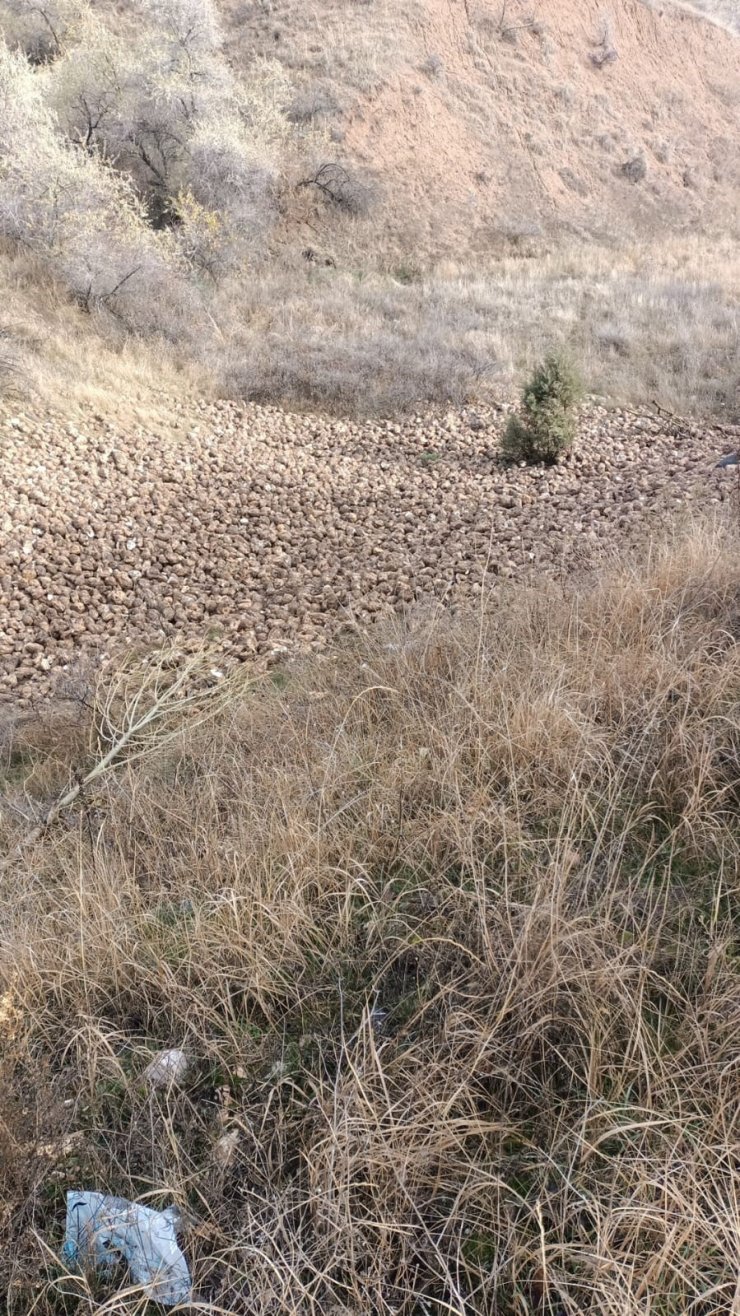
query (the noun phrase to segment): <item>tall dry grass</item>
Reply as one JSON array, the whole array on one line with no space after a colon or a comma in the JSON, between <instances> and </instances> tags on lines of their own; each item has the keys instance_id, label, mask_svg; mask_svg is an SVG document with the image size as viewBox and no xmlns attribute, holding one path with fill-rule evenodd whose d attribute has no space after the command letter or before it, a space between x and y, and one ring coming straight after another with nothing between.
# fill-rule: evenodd
<instances>
[{"instance_id":1,"label":"tall dry grass","mask_svg":"<svg viewBox=\"0 0 740 1316\"><path fill-rule=\"evenodd\" d=\"M65 1277L58 1261L65 1189L91 1186L159 1205L176 1199L189 1221L184 1238L201 1310L223 1313L596 1313L600 1316L727 1316L738 1311L740 982L738 903L740 740L740 574L736 533L702 528L584 585L497 594L477 615L454 618L441 611L347 640L331 654L237 688L212 720L138 745L143 754L101 776L32 844L15 848L53 798L106 754L118 704L151 697L132 669L114 696L58 721L5 729L0 944L2 1281L11 1315L142 1311L137 1298L117 1299L92 1279ZM183 1089L147 1094L140 1076L153 1049L183 1045L193 1064Z\"/></svg>"},{"instance_id":2,"label":"tall dry grass","mask_svg":"<svg viewBox=\"0 0 740 1316\"><path fill-rule=\"evenodd\" d=\"M395 262L389 251L379 253L373 270L361 272L362 254L348 252L344 268L291 267L266 269L243 294L225 283L213 307L221 338L203 339L198 349L228 394L335 411L391 413L416 406L420 400L461 402L510 385L550 352L564 349L581 367L591 389L621 402L641 404L649 397L683 414L712 414L733 420L740 408L737 362L740 249L735 239L697 236L615 250L584 244L483 259L474 272L465 262L444 262L426 271Z\"/></svg>"},{"instance_id":3,"label":"tall dry grass","mask_svg":"<svg viewBox=\"0 0 740 1316\"><path fill-rule=\"evenodd\" d=\"M207 396L211 378L205 367L175 351L170 344L157 339L148 340L114 332L101 332L101 325L71 302L66 293L30 253L18 250L0 240L0 398L11 398L24 410L33 405L63 411L65 421L71 419L79 405L92 404L102 412L111 410L138 418L149 417L163 398L174 396Z\"/></svg>"},{"instance_id":4,"label":"tall dry grass","mask_svg":"<svg viewBox=\"0 0 740 1316\"><path fill-rule=\"evenodd\" d=\"M349 269L315 268L303 261L257 273L246 290L226 280L212 304L213 315L180 343L132 337L83 313L28 253L0 249L0 393L57 405L91 401L101 408L155 401L161 394L222 394L349 414L396 413L426 402L460 402L510 390L550 351L564 348L579 364L590 388L616 401L641 405L649 398L682 414L706 414L732 420L740 413L737 355L740 266L736 241L699 238L664 243L660 253L647 246L618 253L596 247L554 250L531 259L509 254L473 272L451 261L425 273L384 260L382 267L363 274L348 256Z\"/></svg>"}]
</instances>

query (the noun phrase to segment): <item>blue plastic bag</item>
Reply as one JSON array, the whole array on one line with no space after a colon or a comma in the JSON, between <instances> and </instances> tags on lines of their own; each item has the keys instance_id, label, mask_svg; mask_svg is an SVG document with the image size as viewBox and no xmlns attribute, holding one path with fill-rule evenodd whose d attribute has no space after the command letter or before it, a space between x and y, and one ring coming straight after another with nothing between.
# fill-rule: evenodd
<instances>
[{"instance_id":1,"label":"blue plastic bag","mask_svg":"<svg viewBox=\"0 0 740 1316\"><path fill-rule=\"evenodd\" d=\"M88 1191L69 1191L66 1197L66 1232L62 1255L69 1267L87 1267L101 1270L112 1269L122 1258L128 1265L132 1280L147 1298L167 1306L190 1302L191 1282L187 1263L177 1243L175 1224L178 1216L175 1207L161 1212L115 1197Z\"/></svg>"}]
</instances>

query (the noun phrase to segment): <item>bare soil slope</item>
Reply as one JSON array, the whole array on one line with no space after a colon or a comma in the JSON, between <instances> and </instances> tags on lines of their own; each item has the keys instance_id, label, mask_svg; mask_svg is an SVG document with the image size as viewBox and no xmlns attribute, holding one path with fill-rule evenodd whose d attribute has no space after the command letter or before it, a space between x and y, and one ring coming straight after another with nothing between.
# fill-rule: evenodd
<instances>
[{"instance_id":1,"label":"bare soil slope","mask_svg":"<svg viewBox=\"0 0 740 1316\"><path fill-rule=\"evenodd\" d=\"M597 0L508 0L433 0L349 5L329 0L307 9L301 0L279 0L268 8L245 4L231 10L234 58L251 58L255 47L282 60L306 86L296 117L310 119L318 158L347 157L374 174L384 197L383 215L394 248L425 258L475 249L485 252L543 231L614 237L730 223L739 179L736 125L740 92L740 48L731 34L673 6L648 7L642 0L618 0L607 12Z\"/></svg>"}]
</instances>

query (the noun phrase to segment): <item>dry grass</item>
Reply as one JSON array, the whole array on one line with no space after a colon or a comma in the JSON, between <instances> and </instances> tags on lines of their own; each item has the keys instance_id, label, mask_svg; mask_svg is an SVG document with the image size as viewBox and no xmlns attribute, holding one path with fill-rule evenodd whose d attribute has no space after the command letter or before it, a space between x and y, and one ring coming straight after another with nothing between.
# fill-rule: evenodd
<instances>
[{"instance_id":1,"label":"dry grass","mask_svg":"<svg viewBox=\"0 0 740 1316\"><path fill-rule=\"evenodd\" d=\"M740 407L736 366L740 264L733 240L666 242L658 258L649 246L620 254L597 247L539 253L536 258L505 254L474 273L450 263L425 272L386 259L374 272L362 274L361 258L347 251L347 268L318 268L303 261L256 275L245 290L227 282L213 304L213 315L179 346L122 335L79 311L26 254L6 252L0 264L0 393L69 408L80 402L150 415L164 395L218 393L350 413L394 412L415 407L420 401L457 402L512 388L549 350L565 348L578 363L590 388L614 399L642 405L650 397L675 411L733 418Z\"/></svg>"},{"instance_id":2,"label":"dry grass","mask_svg":"<svg viewBox=\"0 0 740 1316\"><path fill-rule=\"evenodd\" d=\"M481 262L476 272L448 262L424 273L393 261L371 273L349 269L295 268L268 272L244 293L225 287L216 313L223 339L204 346L209 363L220 375L220 388L236 396L355 412L400 410L425 401L467 400L528 372L548 351L565 348L580 366L591 389L624 402L643 403L647 397L686 414L735 415L739 405L737 369L739 258L733 239L665 242L659 253L647 246L618 253L598 246L542 251L534 258L511 255Z\"/></svg>"},{"instance_id":3,"label":"dry grass","mask_svg":"<svg viewBox=\"0 0 740 1316\"><path fill-rule=\"evenodd\" d=\"M135 418L148 418L162 397L207 395L211 382L207 370L191 358L176 353L169 343L108 331L69 300L67 295L30 254L0 243L0 397L12 398L25 406L35 403L64 409L65 417L70 419L79 404L89 404Z\"/></svg>"},{"instance_id":4,"label":"dry grass","mask_svg":"<svg viewBox=\"0 0 740 1316\"><path fill-rule=\"evenodd\" d=\"M184 1241L203 1310L224 1313L597 1313L601 1316L727 1316L737 1311L739 968L738 961L740 582L736 534L699 528L638 564L626 564L583 588L503 595L469 619L438 613L348 641L330 657L274 674L257 691L236 688L226 710L107 774L19 857L15 849L33 814L107 751L106 725L92 709L69 721L6 732L1 946L3 1282L11 1315L135 1311L136 1298L106 1301L56 1264L65 1188L91 1186L158 1204L176 1198L192 1218ZM138 1080L153 1048L182 1044L195 1062L184 1090L146 1095ZM134 697L131 675L107 710Z\"/></svg>"},{"instance_id":5,"label":"dry grass","mask_svg":"<svg viewBox=\"0 0 740 1316\"><path fill-rule=\"evenodd\" d=\"M372 93L394 76L406 55L405 43L399 41L399 32L406 38L406 27L419 16L418 0L404 6L403 15L390 0L326 0L298 5L291 0L281 0L265 5L248 0L223 0L218 6L233 37L232 46L234 61L248 68L255 54L277 59L289 70L307 80L328 79L337 90L340 103L349 105L361 94Z\"/></svg>"}]
</instances>

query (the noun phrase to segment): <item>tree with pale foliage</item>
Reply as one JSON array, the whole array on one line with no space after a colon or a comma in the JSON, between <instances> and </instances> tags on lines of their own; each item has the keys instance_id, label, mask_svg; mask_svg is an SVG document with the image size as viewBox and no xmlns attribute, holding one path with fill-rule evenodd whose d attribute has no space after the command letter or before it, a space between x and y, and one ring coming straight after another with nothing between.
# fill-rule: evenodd
<instances>
[{"instance_id":1,"label":"tree with pale foliage","mask_svg":"<svg viewBox=\"0 0 740 1316\"><path fill-rule=\"evenodd\" d=\"M284 107L290 100L287 77L276 61L256 60L246 86L237 82L222 51L223 37L213 0L139 0L135 25L129 12L91 6L87 0L0 0L0 91L0 233L40 255L84 308L100 310L132 330L188 337L205 294L204 272L214 280L252 265L275 218L281 155L289 127Z\"/></svg>"},{"instance_id":2,"label":"tree with pale foliage","mask_svg":"<svg viewBox=\"0 0 740 1316\"><path fill-rule=\"evenodd\" d=\"M84 22L89 11L87 0L3 0L2 11L2 30L6 41L13 48L21 48L33 64L45 64L59 57L76 31Z\"/></svg>"},{"instance_id":3,"label":"tree with pale foliage","mask_svg":"<svg viewBox=\"0 0 740 1316\"><path fill-rule=\"evenodd\" d=\"M157 330L165 301L170 309L178 286L178 252L150 230L146 222L145 210L130 181L98 155L92 155L60 135L53 115L43 102L41 84L24 54L0 43L0 232L40 255L86 309L102 308L129 326Z\"/></svg>"},{"instance_id":4,"label":"tree with pale foliage","mask_svg":"<svg viewBox=\"0 0 740 1316\"><path fill-rule=\"evenodd\" d=\"M222 54L222 35L214 8L204 0L144 0L143 19L133 34L117 31L90 10L76 30L75 37L43 75L46 103L53 109L65 134L91 152L95 152L131 179L153 226L176 228L182 249L190 261L213 272L238 263L265 231L273 217L279 158L288 124L282 107L289 97L285 76L274 63L257 62L248 89L239 88Z\"/></svg>"}]
</instances>

